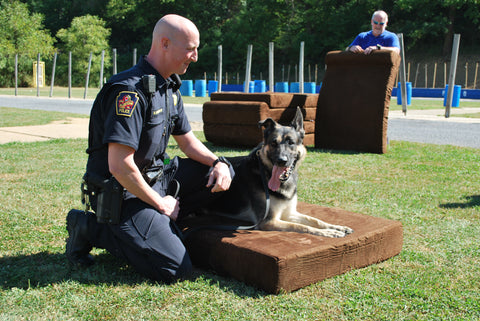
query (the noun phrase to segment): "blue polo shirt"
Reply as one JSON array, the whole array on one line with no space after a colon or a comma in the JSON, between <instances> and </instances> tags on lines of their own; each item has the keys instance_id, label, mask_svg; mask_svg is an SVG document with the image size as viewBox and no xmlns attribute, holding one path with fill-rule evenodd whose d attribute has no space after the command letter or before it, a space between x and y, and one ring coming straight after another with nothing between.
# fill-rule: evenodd
<instances>
[{"instance_id":1,"label":"blue polo shirt","mask_svg":"<svg viewBox=\"0 0 480 321\"><path fill-rule=\"evenodd\" d=\"M375 46L378 44L385 47L396 47L400 49L400 45L399 40L396 34L392 32L386 30L376 38L371 31L365 32L360 33L354 40L350 45L351 46L359 45L363 50L370 46Z\"/></svg>"}]
</instances>

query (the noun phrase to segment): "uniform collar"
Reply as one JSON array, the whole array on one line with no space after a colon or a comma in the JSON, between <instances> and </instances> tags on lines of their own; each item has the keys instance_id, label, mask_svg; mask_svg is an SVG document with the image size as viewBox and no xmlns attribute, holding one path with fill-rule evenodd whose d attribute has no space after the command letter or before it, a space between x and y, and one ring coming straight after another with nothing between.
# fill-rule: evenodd
<instances>
[{"instance_id":1,"label":"uniform collar","mask_svg":"<svg viewBox=\"0 0 480 321\"><path fill-rule=\"evenodd\" d=\"M166 84L168 88L169 87L173 86L176 82L170 77L166 78L168 79L163 78L153 66L147 61L146 56L141 56L139 61L138 64L140 67L145 73L146 74L150 74L155 75L156 79L157 87L160 88Z\"/></svg>"}]
</instances>

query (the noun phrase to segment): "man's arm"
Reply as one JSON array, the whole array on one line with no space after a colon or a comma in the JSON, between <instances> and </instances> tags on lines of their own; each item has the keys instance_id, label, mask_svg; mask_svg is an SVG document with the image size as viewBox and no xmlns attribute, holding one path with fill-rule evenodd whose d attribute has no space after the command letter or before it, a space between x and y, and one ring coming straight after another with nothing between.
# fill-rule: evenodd
<instances>
[{"instance_id":1,"label":"man's arm","mask_svg":"<svg viewBox=\"0 0 480 321\"><path fill-rule=\"evenodd\" d=\"M112 174L123 187L143 201L152 206L160 212L170 217L174 220L178 217L179 205L178 200L170 196L162 197L147 184L134 161L134 149L128 146L116 143L110 143L108 147L108 159L109 169Z\"/></svg>"},{"instance_id":2,"label":"man's arm","mask_svg":"<svg viewBox=\"0 0 480 321\"><path fill-rule=\"evenodd\" d=\"M173 136L180 148L185 154L188 157L198 162L208 166L212 166L214 162L218 157L214 154L199 140L195 136L192 131L190 131L183 135L175 135ZM221 162L217 162L210 175L207 186L211 186L215 182L211 192L216 192L225 191L229 189L232 180L228 166Z\"/></svg>"}]
</instances>

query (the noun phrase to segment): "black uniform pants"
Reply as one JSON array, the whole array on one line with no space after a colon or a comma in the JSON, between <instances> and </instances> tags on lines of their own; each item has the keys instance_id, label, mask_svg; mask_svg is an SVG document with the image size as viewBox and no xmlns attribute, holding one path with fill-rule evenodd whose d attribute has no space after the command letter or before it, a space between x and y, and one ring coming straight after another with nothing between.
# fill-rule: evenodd
<instances>
[{"instance_id":1,"label":"black uniform pants","mask_svg":"<svg viewBox=\"0 0 480 321\"><path fill-rule=\"evenodd\" d=\"M114 225L97 223L95 219L89 220L89 227L92 246L105 249L117 257L124 259L138 271L144 275L154 280L168 282L184 277L191 273L192 263L181 238L177 235L177 231L169 217L157 211L149 205L136 198L132 198L123 202L122 207L122 219L120 224ZM180 159L178 169L174 177L180 184L180 214L178 220L190 213L194 212L196 208L216 198L219 193L211 193L210 188L206 187L209 167L188 159Z\"/></svg>"}]
</instances>

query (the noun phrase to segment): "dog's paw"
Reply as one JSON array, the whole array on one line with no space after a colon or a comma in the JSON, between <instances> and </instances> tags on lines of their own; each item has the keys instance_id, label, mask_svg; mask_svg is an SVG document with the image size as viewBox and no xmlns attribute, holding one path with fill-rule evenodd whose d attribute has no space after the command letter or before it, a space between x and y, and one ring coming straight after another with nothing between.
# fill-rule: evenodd
<instances>
[{"instance_id":1,"label":"dog's paw","mask_svg":"<svg viewBox=\"0 0 480 321\"><path fill-rule=\"evenodd\" d=\"M335 238L341 238L346 236L347 234L343 231L336 229L323 229L318 235L326 237Z\"/></svg>"},{"instance_id":2,"label":"dog's paw","mask_svg":"<svg viewBox=\"0 0 480 321\"><path fill-rule=\"evenodd\" d=\"M346 226L334 225L332 228L340 232L341 232L339 237L343 237L347 235L351 234L355 231L354 230Z\"/></svg>"},{"instance_id":3,"label":"dog's paw","mask_svg":"<svg viewBox=\"0 0 480 321\"><path fill-rule=\"evenodd\" d=\"M342 230L345 234L345 236L353 233L354 231L354 230L346 226L344 226Z\"/></svg>"}]
</instances>

